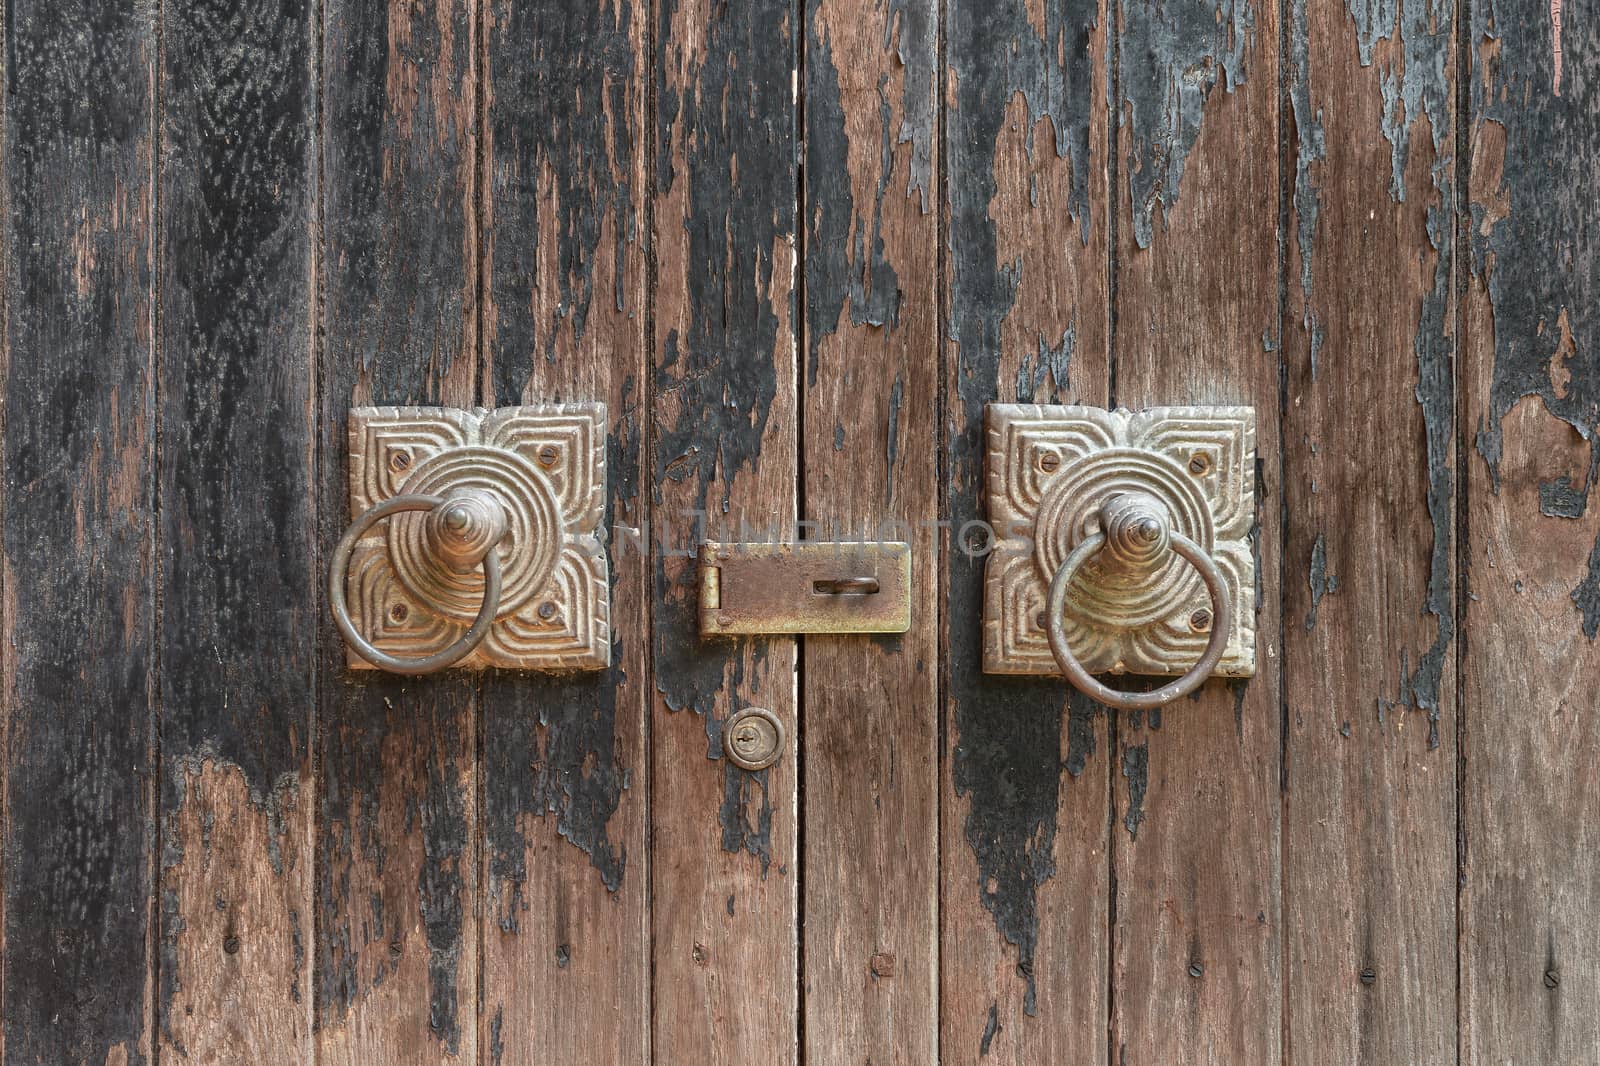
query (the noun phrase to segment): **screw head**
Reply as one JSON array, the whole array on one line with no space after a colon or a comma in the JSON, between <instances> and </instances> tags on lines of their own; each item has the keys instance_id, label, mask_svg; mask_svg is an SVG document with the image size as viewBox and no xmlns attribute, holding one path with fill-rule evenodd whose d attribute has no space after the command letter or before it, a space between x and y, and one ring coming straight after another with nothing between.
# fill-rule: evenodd
<instances>
[{"instance_id":1,"label":"screw head","mask_svg":"<svg viewBox=\"0 0 1600 1066\"><path fill-rule=\"evenodd\" d=\"M1198 962L1192 962L1188 969L1189 977L1198 979L1203 976L1204 970L1203 965Z\"/></svg>"},{"instance_id":2,"label":"screw head","mask_svg":"<svg viewBox=\"0 0 1600 1066\"><path fill-rule=\"evenodd\" d=\"M556 464L560 456L559 450L554 444L546 444L541 446L537 454L538 462L542 465L548 467Z\"/></svg>"},{"instance_id":3,"label":"screw head","mask_svg":"<svg viewBox=\"0 0 1600 1066\"><path fill-rule=\"evenodd\" d=\"M397 449L390 455L389 466L396 472L400 472L409 468L413 458L409 450L405 449Z\"/></svg>"},{"instance_id":4,"label":"screw head","mask_svg":"<svg viewBox=\"0 0 1600 1066\"><path fill-rule=\"evenodd\" d=\"M1554 969L1545 970L1543 977L1544 986L1548 989L1556 989L1560 983L1560 975L1558 970Z\"/></svg>"},{"instance_id":5,"label":"screw head","mask_svg":"<svg viewBox=\"0 0 1600 1066\"><path fill-rule=\"evenodd\" d=\"M1210 610L1206 608L1201 608L1194 611L1189 618L1189 622L1191 629L1197 632L1203 632L1210 629L1212 622L1212 615Z\"/></svg>"},{"instance_id":6,"label":"screw head","mask_svg":"<svg viewBox=\"0 0 1600 1066\"><path fill-rule=\"evenodd\" d=\"M1360 973L1359 978L1362 984L1369 986L1375 984L1376 978L1375 970L1370 967L1366 967Z\"/></svg>"},{"instance_id":7,"label":"screw head","mask_svg":"<svg viewBox=\"0 0 1600 1066\"><path fill-rule=\"evenodd\" d=\"M723 727L723 745L726 756L736 765L751 771L762 770L774 764L782 753L785 740L785 732L782 722L769 710L761 708L747 708L734 714Z\"/></svg>"},{"instance_id":8,"label":"screw head","mask_svg":"<svg viewBox=\"0 0 1600 1066\"><path fill-rule=\"evenodd\" d=\"M1212 458L1204 452L1197 452L1190 459L1188 465L1189 472L1197 476L1202 476L1210 471L1212 466Z\"/></svg>"},{"instance_id":9,"label":"screw head","mask_svg":"<svg viewBox=\"0 0 1600 1066\"><path fill-rule=\"evenodd\" d=\"M550 601L543 601L537 608L538 617L543 620L548 621L555 617L558 609L554 603Z\"/></svg>"},{"instance_id":10,"label":"screw head","mask_svg":"<svg viewBox=\"0 0 1600 1066\"><path fill-rule=\"evenodd\" d=\"M1058 468L1060 464L1060 457L1056 452L1046 450L1040 452L1038 458L1038 464L1040 469L1045 472L1052 472Z\"/></svg>"},{"instance_id":11,"label":"screw head","mask_svg":"<svg viewBox=\"0 0 1600 1066\"><path fill-rule=\"evenodd\" d=\"M240 940L235 934L229 934L224 938L223 945L223 949L226 954L232 955L237 953L240 948Z\"/></svg>"},{"instance_id":12,"label":"screw head","mask_svg":"<svg viewBox=\"0 0 1600 1066\"><path fill-rule=\"evenodd\" d=\"M405 622L409 616L409 606L401 601L392 605L389 611L389 615L390 621L397 624Z\"/></svg>"}]
</instances>

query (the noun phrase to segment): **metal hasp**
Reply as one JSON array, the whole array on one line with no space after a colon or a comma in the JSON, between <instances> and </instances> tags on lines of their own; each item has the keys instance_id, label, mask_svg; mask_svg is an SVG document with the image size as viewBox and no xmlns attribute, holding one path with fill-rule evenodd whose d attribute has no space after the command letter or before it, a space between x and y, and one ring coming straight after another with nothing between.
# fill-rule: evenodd
<instances>
[{"instance_id":1,"label":"metal hasp","mask_svg":"<svg viewBox=\"0 0 1600 1066\"><path fill-rule=\"evenodd\" d=\"M703 542L699 550L701 635L904 633L910 628L910 546L901 542L806 542L783 544Z\"/></svg>"},{"instance_id":2,"label":"metal hasp","mask_svg":"<svg viewBox=\"0 0 1600 1066\"><path fill-rule=\"evenodd\" d=\"M601 537L605 498L605 406L597 403L464 410L420 407L353 408L349 423L350 510L355 521L335 551L330 571L330 604L348 646L348 666L412 674L429 673L452 665L553 671L603 669L610 661L608 560Z\"/></svg>"},{"instance_id":3,"label":"metal hasp","mask_svg":"<svg viewBox=\"0 0 1600 1066\"><path fill-rule=\"evenodd\" d=\"M985 570L984 670L1004 674L1062 674L1110 706L1155 707L1193 691L1207 676L1248 677L1255 673L1255 559L1250 539L1255 507L1255 420L1249 407L1172 407L1133 412L1089 407L992 404L986 409L988 513L996 539ZM1181 680L1150 693L1122 693L1095 682L1090 674L1182 675Z\"/></svg>"}]
</instances>

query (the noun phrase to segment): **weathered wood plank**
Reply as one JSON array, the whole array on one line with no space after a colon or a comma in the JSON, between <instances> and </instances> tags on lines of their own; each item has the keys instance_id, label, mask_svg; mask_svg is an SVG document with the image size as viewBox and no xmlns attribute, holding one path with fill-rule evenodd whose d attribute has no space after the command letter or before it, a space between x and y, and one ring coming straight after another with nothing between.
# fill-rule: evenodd
<instances>
[{"instance_id":1,"label":"weathered wood plank","mask_svg":"<svg viewBox=\"0 0 1600 1066\"><path fill-rule=\"evenodd\" d=\"M660 1062L793 1064L798 1061L796 652L790 638L703 641L698 637L694 544L702 535L728 540L792 537L796 513L796 377L794 292L797 160L795 83L801 15L790 0L753 0L741 4L664 0L655 6L656 118L651 204L655 253L650 463L653 497L652 706L652 913L655 986L653 1051ZM787 724L791 743L776 766L750 774L722 758L721 723L746 705L769 708Z\"/></svg>"},{"instance_id":2,"label":"weathered wood plank","mask_svg":"<svg viewBox=\"0 0 1600 1066\"><path fill-rule=\"evenodd\" d=\"M477 144L477 9L472 0L394 0L386 5L328 0L324 12L325 153L321 271L325 344L320 363L320 542L324 560L348 522L347 411L353 405L420 403L470 407L476 394L477 344L475 173ZM321 662L319 747L321 779L317 961L318 1061L334 1063L477 1061L478 908L475 681L456 672L415 679L346 670L340 637L325 621Z\"/></svg>"},{"instance_id":3,"label":"weathered wood plank","mask_svg":"<svg viewBox=\"0 0 1600 1066\"><path fill-rule=\"evenodd\" d=\"M1276 2L1119 0L1116 287L1115 402L1132 409L1170 404L1246 403L1256 408L1258 456L1278 454L1278 274L1275 213L1278 190L1278 23ZM1119 718L1112 855L1116 888L1111 1036L1113 1061L1258 1064L1279 1062L1282 989L1279 841L1280 701L1276 634L1278 621L1278 470L1271 462L1258 464L1257 572L1260 578L1258 673L1248 684L1209 683L1192 698L1163 712Z\"/></svg>"},{"instance_id":4,"label":"weathered wood plank","mask_svg":"<svg viewBox=\"0 0 1600 1066\"><path fill-rule=\"evenodd\" d=\"M1414 3L1361 11L1294 0L1289 12L1292 187L1287 236L1286 408L1283 437L1286 766L1284 921L1288 933L1286 1042L1296 1063L1455 1061L1455 761L1454 370L1454 19L1449 5Z\"/></svg>"},{"instance_id":5,"label":"weathered wood plank","mask_svg":"<svg viewBox=\"0 0 1600 1066\"><path fill-rule=\"evenodd\" d=\"M162 1055L202 1062L252 1062L270 1046L274 1062L311 1062L312 812L311 751L319 578L314 560L312 307L316 97L313 79L314 6L306 2L242 6L218 0L167 0L163 13L160 203L160 504L161 702L160 1038Z\"/></svg>"},{"instance_id":6,"label":"weathered wood plank","mask_svg":"<svg viewBox=\"0 0 1600 1066\"><path fill-rule=\"evenodd\" d=\"M638 541L615 531L647 526L639 481L644 445L640 409L647 376L644 234L648 10L631 3L497 0L487 12L484 237L486 404L600 400L608 404L613 666L600 674L557 676L489 675L484 687L485 816L484 1061L490 1063L647 1062L650 1016L646 693L647 559Z\"/></svg>"},{"instance_id":7,"label":"weathered wood plank","mask_svg":"<svg viewBox=\"0 0 1600 1066\"><path fill-rule=\"evenodd\" d=\"M1585 1061L1600 1047L1600 915L1600 799L1595 682L1600 673L1600 506L1593 493L1600 471L1600 108L1600 37L1573 5L1545 0L1485 0L1472 4L1468 55L1471 63L1470 261L1463 343L1466 376L1461 426L1478 431L1466 481L1467 567L1470 575L1463 688L1465 789L1461 961L1461 1061L1472 1064Z\"/></svg>"},{"instance_id":8,"label":"weathered wood plank","mask_svg":"<svg viewBox=\"0 0 1600 1066\"><path fill-rule=\"evenodd\" d=\"M1046 4L953 0L946 6L947 86L945 101L947 336L945 351L947 454L943 668L947 673L945 791L942 818L941 1058L948 1062L1106 1062L1109 757L1104 714L1058 679L984 676L980 668L984 538L965 526L983 518L983 407L997 400L1104 404L1108 398L1108 24L1106 3L1086 0Z\"/></svg>"},{"instance_id":9,"label":"weathered wood plank","mask_svg":"<svg viewBox=\"0 0 1600 1066\"><path fill-rule=\"evenodd\" d=\"M903 539L913 543L912 630L901 638L806 637L802 649L804 776L804 1042L807 1063L937 1062L939 733L938 726L938 392L938 251L936 5L929 0L885 6L853 0L811 0L805 6L805 245L803 429L803 513L813 539Z\"/></svg>"},{"instance_id":10,"label":"weathered wood plank","mask_svg":"<svg viewBox=\"0 0 1600 1066\"><path fill-rule=\"evenodd\" d=\"M3 1050L8 1063L145 1063L153 1053L150 940L154 856L153 674L153 441L152 118L156 61L155 26L146 4L15 0L6 6L4 131L5 221L4 419L3 728L4 831Z\"/></svg>"}]
</instances>

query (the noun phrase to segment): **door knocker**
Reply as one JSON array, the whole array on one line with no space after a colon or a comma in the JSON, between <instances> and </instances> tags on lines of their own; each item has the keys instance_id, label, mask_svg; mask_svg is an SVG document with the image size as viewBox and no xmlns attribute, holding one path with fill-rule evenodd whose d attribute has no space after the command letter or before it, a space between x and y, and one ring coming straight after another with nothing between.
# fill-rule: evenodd
<instances>
[{"instance_id":1,"label":"door knocker","mask_svg":"<svg viewBox=\"0 0 1600 1066\"><path fill-rule=\"evenodd\" d=\"M355 519L332 554L328 595L334 618L348 645L348 666L424 675L453 665L543 670L601 669L610 662L608 561L601 539L605 497L605 407L597 403L466 410L416 407L352 409L350 416L350 509Z\"/></svg>"},{"instance_id":2,"label":"door knocker","mask_svg":"<svg viewBox=\"0 0 1600 1066\"><path fill-rule=\"evenodd\" d=\"M1253 410L1243 407L1156 408L1140 412L1083 407L994 404L987 408L988 504L997 539L987 561L984 610L984 670L995 674L1062 674L1075 686L1108 706L1135 709L1160 707L1195 691L1209 676L1254 676L1254 555L1255 431ZM1177 676L1177 680L1150 692L1120 692L1093 678L1096 673Z\"/></svg>"}]
</instances>

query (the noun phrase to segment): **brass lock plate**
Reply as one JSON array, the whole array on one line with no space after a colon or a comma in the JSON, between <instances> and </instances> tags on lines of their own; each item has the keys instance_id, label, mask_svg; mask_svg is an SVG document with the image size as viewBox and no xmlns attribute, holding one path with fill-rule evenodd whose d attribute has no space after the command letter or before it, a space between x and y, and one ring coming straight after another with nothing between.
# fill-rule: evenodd
<instances>
[{"instance_id":1,"label":"brass lock plate","mask_svg":"<svg viewBox=\"0 0 1600 1066\"><path fill-rule=\"evenodd\" d=\"M1255 560L1250 535L1254 523L1256 446L1254 411L1247 407L1167 407L1135 412L1090 407L992 404L986 409L988 514L997 539L986 563L984 607L984 670L993 674L1060 674L1047 637L1046 602L1050 578L1079 544L1097 532L1100 504L1115 493L1144 493L1167 505L1173 526L1208 552L1225 578L1232 608L1232 630L1216 674L1247 678L1255 673ZM1090 673L1181 676L1201 658L1208 640L1212 612L1206 588L1194 568L1174 555L1152 574L1131 576L1091 561L1076 576L1067 599L1062 628L1077 658Z\"/></svg>"},{"instance_id":2,"label":"brass lock plate","mask_svg":"<svg viewBox=\"0 0 1600 1066\"><path fill-rule=\"evenodd\" d=\"M902 542L806 542L783 544L705 542L699 549L701 635L904 633L910 628L910 546Z\"/></svg>"},{"instance_id":3,"label":"brass lock plate","mask_svg":"<svg viewBox=\"0 0 1600 1066\"><path fill-rule=\"evenodd\" d=\"M485 639L456 666L545 670L601 669L610 664L608 560L601 537L606 492L604 404L593 403L464 410L426 407L373 407L352 409L349 421L350 509L353 516L402 493L445 496L468 489L491 493L504 508L508 529L496 550L503 578L498 610ZM399 658L415 658L449 645L465 633L484 601L484 571L456 572L426 550L425 513L401 513L376 526L354 546L345 585L355 628L378 650ZM371 664L351 650L346 660L353 669L370 669Z\"/></svg>"}]
</instances>

